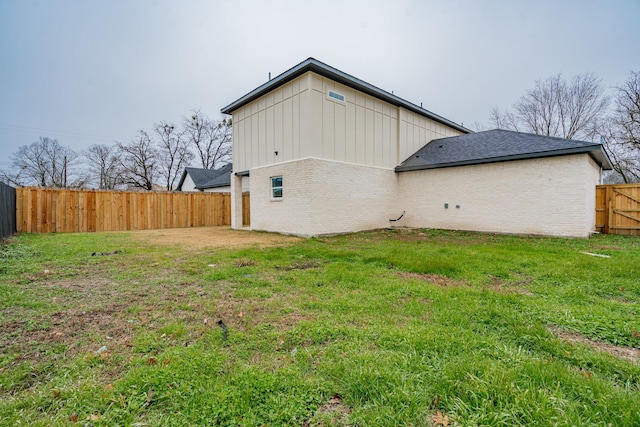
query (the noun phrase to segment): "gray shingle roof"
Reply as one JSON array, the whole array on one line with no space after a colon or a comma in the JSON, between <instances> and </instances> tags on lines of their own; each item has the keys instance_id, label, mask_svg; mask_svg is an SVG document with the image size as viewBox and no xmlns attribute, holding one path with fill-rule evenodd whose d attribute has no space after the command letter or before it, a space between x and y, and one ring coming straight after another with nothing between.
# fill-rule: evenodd
<instances>
[{"instance_id":1,"label":"gray shingle roof","mask_svg":"<svg viewBox=\"0 0 640 427\"><path fill-rule=\"evenodd\" d=\"M433 140L425 145L395 168L396 172L439 168L525 159L538 158L572 154L588 153L599 164L605 169L611 170L611 163L601 144L582 141L516 132L496 129L492 130Z\"/></svg>"},{"instance_id":2,"label":"gray shingle roof","mask_svg":"<svg viewBox=\"0 0 640 427\"><path fill-rule=\"evenodd\" d=\"M182 190L182 186L188 173L195 185L195 188L201 190L226 186L230 186L230 177L232 169L232 164L230 163L218 169L207 169L188 167L184 170L177 187L178 192Z\"/></svg>"},{"instance_id":3,"label":"gray shingle roof","mask_svg":"<svg viewBox=\"0 0 640 427\"><path fill-rule=\"evenodd\" d=\"M247 104L309 71L313 72L333 80L339 83L352 88L389 103L393 105L402 107L406 109L465 133L471 132L470 130L458 124L381 89L355 77L341 71L313 58L309 58L265 83L227 106L221 109L222 114L229 114Z\"/></svg>"}]
</instances>

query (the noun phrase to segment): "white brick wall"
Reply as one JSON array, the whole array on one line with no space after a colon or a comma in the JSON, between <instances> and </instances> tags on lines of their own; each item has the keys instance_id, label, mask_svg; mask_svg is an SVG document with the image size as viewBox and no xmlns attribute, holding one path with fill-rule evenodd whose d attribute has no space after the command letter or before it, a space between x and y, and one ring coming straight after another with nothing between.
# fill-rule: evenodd
<instances>
[{"instance_id":1,"label":"white brick wall","mask_svg":"<svg viewBox=\"0 0 640 427\"><path fill-rule=\"evenodd\" d=\"M405 226L424 227L506 233L586 237L595 228L595 189L599 176L599 170L587 154L577 155L418 171L401 173L399 204L407 209ZM448 210L444 206L445 202L449 205Z\"/></svg>"},{"instance_id":2,"label":"white brick wall","mask_svg":"<svg viewBox=\"0 0 640 427\"><path fill-rule=\"evenodd\" d=\"M397 217L400 213L394 205L397 177L394 170L308 158L300 160L253 169L251 171L251 228L255 230L264 230L308 236L349 232L389 226L388 218ZM279 175L283 176L283 198L279 200L271 200L270 177Z\"/></svg>"},{"instance_id":3,"label":"white brick wall","mask_svg":"<svg viewBox=\"0 0 640 427\"><path fill-rule=\"evenodd\" d=\"M251 229L309 236L349 232L399 225L424 228L437 228L523 234L586 237L595 227L595 187L599 178L599 168L586 154L568 156L398 173L388 169L310 158L251 169ZM283 176L283 199L271 200L270 177ZM404 210L406 215L398 223L390 223L389 219L398 217Z\"/></svg>"}]
</instances>

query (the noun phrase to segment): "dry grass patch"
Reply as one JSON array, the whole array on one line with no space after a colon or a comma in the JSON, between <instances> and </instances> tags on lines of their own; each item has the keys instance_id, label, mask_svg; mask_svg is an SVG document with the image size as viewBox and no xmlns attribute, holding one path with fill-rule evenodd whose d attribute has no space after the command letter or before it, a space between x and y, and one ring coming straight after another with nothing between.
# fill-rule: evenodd
<instances>
[{"instance_id":1,"label":"dry grass patch","mask_svg":"<svg viewBox=\"0 0 640 427\"><path fill-rule=\"evenodd\" d=\"M444 275L439 274L427 273L422 273L402 272L397 274L404 279L414 279L423 281L432 284L443 287L461 287L466 286L466 281L450 278Z\"/></svg>"},{"instance_id":2,"label":"dry grass patch","mask_svg":"<svg viewBox=\"0 0 640 427\"><path fill-rule=\"evenodd\" d=\"M317 261L297 261L288 266L275 266L275 269L284 271L301 270L312 269L320 267L321 263Z\"/></svg>"},{"instance_id":3,"label":"dry grass patch","mask_svg":"<svg viewBox=\"0 0 640 427\"><path fill-rule=\"evenodd\" d=\"M293 311L289 313L277 315L275 313L282 312L290 307L288 302L293 296L267 297L262 299L242 298L238 298L227 294L222 296L215 304L215 308L212 314L212 318L223 320L230 330L234 329L244 331L262 324L271 324L279 331L283 333L291 329L304 320L312 320L311 316L301 314L297 312Z\"/></svg>"},{"instance_id":4,"label":"dry grass patch","mask_svg":"<svg viewBox=\"0 0 640 427\"><path fill-rule=\"evenodd\" d=\"M244 259L242 260L238 260L234 262L234 266L236 267L240 267L255 266L256 264L257 263L253 260L249 259Z\"/></svg>"},{"instance_id":5,"label":"dry grass patch","mask_svg":"<svg viewBox=\"0 0 640 427\"><path fill-rule=\"evenodd\" d=\"M57 312L47 318L43 318L38 322L49 325L39 329L28 329L26 321L17 321L0 325L0 346L11 353L17 354L17 359L22 360L43 359L40 349L63 345L65 354L70 355L95 352L106 345L110 353L116 351L121 352L131 345L132 332L131 325L117 315L123 311L122 305L113 305L108 308L83 311L74 309Z\"/></svg>"},{"instance_id":6,"label":"dry grass patch","mask_svg":"<svg viewBox=\"0 0 640 427\"><path fill-rule=\"evenodd\" d=\"M352 413L352 408L344 404L342 397L338 394L334 394L328 401L328 402L319 408L316 415L313 420L307 420L301 425L304 427L316 427L335 426L348 427L348 416Z\"/></svg>"},{"instance_id":7,"label":"dry grass patch","mask_svg":"<svg viewBox=\"0 0 640 427\"><path fill-rule=\"evenodd\" d=\"M635 348L617 346L599 341L595 341L578 334L554 328L552 332L561 339L572 344L577 343L582 344L625 360L636 363L640 361L640 350Z\"/></svg>"},{"instance_id":8,"label":"dry grass patch","mask_svg":"<svg viewBox=\"0 0 640 427\"><path fill-rule=\"evenodd\" d=\"M380 230L373 238L374 240L389 239L397 240L405 242L415 242L450 243L460 244L465 246L469 245L484 244L490 242L492 234L462 231L447 231L431 229L396 228Z\"/></svg>"},{"instance_id":9,"label":"dry grass patch","mask_svg":"<svg viewBox=\"0 0 640 427\"><path fill-rule=\"evenodd\" d=\"M116 282L104 277L98 277L87 276L70 279L65 279L58 281L47 281L38 285L47 288L64 290L66 295L61 295L54 297L54 301L58 303L69 304L76 306L89 304L94 305L112 301L113 299L122 298L122 291Z\"/></svg>"},{"instance_id":10,"label":"dry grass patch","mask_svg":"<svg viewBox=\"0 0 640 427\"><path fill-rule=\"evenodd\" d=\"M499 293L516 294L531 296L535 295L524 287L531 282L531 278L526 278L514 284L510 284L497 277L490 275L489 278L490 280L489 289Z\"/></svg>"}]
</instances>

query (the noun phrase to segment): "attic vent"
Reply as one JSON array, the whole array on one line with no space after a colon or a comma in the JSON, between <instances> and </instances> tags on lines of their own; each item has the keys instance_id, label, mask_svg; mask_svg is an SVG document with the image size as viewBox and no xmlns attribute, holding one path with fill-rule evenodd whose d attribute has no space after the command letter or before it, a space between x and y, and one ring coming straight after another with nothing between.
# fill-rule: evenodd
<instances>
[{"instance_id":1,"label":"attic vent","mask_svg":"<svg viewBox=\"0 0 640 427\"><path fill-rule=\"evenodd\" d=\"M328 97L332 99L332 100L336 100L340 102L345 102L345 96L334 91L330 90L328 90Z\"/></svg>"}]
</instances>

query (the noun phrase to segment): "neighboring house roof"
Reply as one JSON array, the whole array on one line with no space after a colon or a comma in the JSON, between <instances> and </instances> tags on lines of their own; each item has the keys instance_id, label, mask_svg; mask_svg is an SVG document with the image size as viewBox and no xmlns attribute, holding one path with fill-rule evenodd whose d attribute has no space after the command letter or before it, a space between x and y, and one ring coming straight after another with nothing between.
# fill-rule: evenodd
<instances>
[{"instance_id":1,"label":"neighboring house roof","mask_svg":"<svg viewBox=\"0 0 640 427\"><path fill-rule=\"evenodd\" d=\"M178 192L182 190L182 186L188 173L194 183L196 189L201 190L220 187L230 186L231 184L230 178L232 169L232 164L230 163L218 169L207 169L187 167L183 172L177 187Z\"/></svg>"},{"instance_id":2,"label":"neighboring house roof","mask_svg":"<svg viewBox=\"0 0 640 427\"><path fill-rule=\"evenodd\" d=\"M396 172L449 167L506 161L538 158L574 154L587 153L600 165L607 170L613 169L611 163L601 144L575 140L516 132L498 129L433 140L420 149L401 164L395 168Z\"/></svg>"},{"instance_id":3,"label":"neighboring house roof","mask_svg":"<svg viewBox=\"0 0 640 427\"><path fill-rule=\"evenodd\" d=\"M224 114L230 114L236 110L307 72L310 71L389 103L406 109L465 133L471 132L470 130L445 118L431 112L390 93L330 66L313 58L309 58L272 79L225 107L220 111Z\"/></svg>"}]
</instances>

